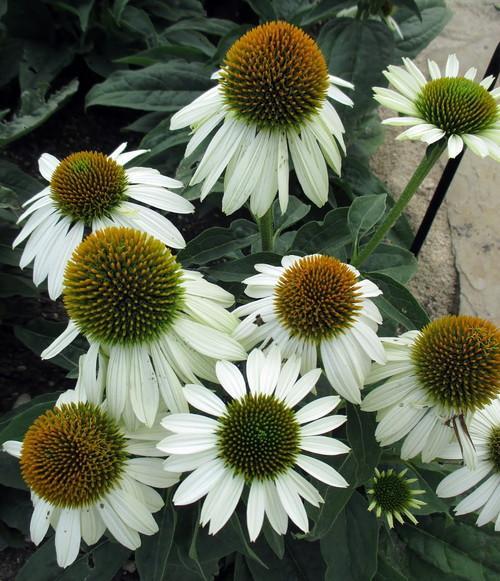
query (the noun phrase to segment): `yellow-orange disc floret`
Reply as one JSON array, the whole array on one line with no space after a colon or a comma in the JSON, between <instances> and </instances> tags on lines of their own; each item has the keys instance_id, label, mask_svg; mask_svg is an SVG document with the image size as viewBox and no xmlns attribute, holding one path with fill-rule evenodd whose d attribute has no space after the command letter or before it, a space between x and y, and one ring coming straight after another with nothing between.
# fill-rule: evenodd
<instances>
[{"instance_id":1,"label":"yellow-orange disc floret","mask_svg":"<svg viewBox=\"0 0 500 581\"><path fill-rule=\"evenodd\" d=\"M361 294L357 288L357 276L347 265L333 257L320 255L312 255L299 260L286 270L279 280L275 292L275 306L278 318L283 326L288 329L291 335L314 341L330 338L345 330L351 326L357 313L361 310L362 305Z\"/></svg>"},{"instance_id":2,"label":"yellow-orange disc floret","mask_svg":"<svg viewBox=\"0 0 500 581\"><path fill-rule=\"evenodd\" d=\"M127 185L127 180L124 168L111 158L101 153L93 151L81 151L68 156L59 163L51 178L50 185L51 196L57 206L62 213L75 220L83 220L87 225L91 225L93 219L106 216L121 202L125 199L124 191Z\"/></svg>"},{"instance_id":3,"label":"yellow-orange disc floret","mask_svg":"<svg viewBox=\"0 0 500 581\"><path fill-rule=\"evenodd\" d=\"M126 439L114 420L110 417L97 405L79 402L62 405L46 412L37 418L26 433L23 443L20 464L23 478L31 490L41 498L53 505L66 508L84 507L94 503L115 486L122 476L125 462L128 456L126 452Z\"/></svg>"},{"instance_id":4,"label":"yellow-orange disc floret","mask_svg":"<svg viewBox=\"0 0 500 581\"><path fill-rule=\"evenodd\" d=\"M326 97L329 82L327 66L324 57L315 41L302 30L288 23L279 21L266 23L251 30L236 41L226 54L220 77L220 85L227 105L239 117L261 128L281 128L298 127L320 108Z\"/></svg>"}]
</instances>

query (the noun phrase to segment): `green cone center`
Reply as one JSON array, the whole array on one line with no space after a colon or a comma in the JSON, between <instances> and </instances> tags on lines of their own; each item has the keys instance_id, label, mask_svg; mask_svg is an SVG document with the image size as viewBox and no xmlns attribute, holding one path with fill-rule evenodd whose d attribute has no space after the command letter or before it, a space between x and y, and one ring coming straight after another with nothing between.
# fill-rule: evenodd
<instances>
[{"instance_id":1,"label":"green cone center","mask_svg":"<svg viewBox=\"0 0 500 581\"><path fill-rule=\"evenodd\" d=\"M492 429L489 439L488 444L489 460L493 465L496 472L500 474L500 426L497 426Z\"/></svg>"},{"instance_id":2,"label":"green cone center","mask_svg":"<svg viewBox=\"0 0 500 581\"><path fill-rule=\"evenodd\" d=\"M382 472L380 476L373 480L373 498L378 506L386 513L390 513L401 512L408 508L412 496L410 486L405 478L394 472Z\"/></svg>"},{"instance_id":3,"label":"green cone center","mask_svg":"<svg viewBox=\"0 0 500 581\"><path fill-rule=\"evenodd\" d=\"M336 336L350 327L361 307L361 297L357 285L357 276L347 265L330 256L314 255L297 260L291 267L287 268L279 279L275 289L274 305L279 321L294 336L316 342Z\"/></svg>"},{"instance_id":4,"label":"green cone center","mask_svg":"<svg viewBox=\"0 0 500 581\"><path fill-rule=\"evenodd\" d=\"M115 486L122 476L125 462L128 456L126 452L126 440L115 421L94 404L81 402L62 405L46 412L37 418L28 430L24 438L20 462L22 475L27 485L41 498L55 506L70 508L84 507L96 502Z\"/></svg>"},{"instance_id":5,"label":"green cone center","mask_svg":"<svg viewBox=\"0 0 500 581\"><path fill-rule=\"evenodd\" d=\"M111 158L101 153L93 151L82 151L70 155L62 160L53 173L50 184L51 196L57 206L61 212L74 220L81 220L90 226L94 219L109 216L112 210L122 202L126 197L124 192L127 186L127 178L124 168Z\"/></svg>"},{"instance_id":6,"label":"green cone center","mask_svg":"<svg viewBox=\"0 0 500 581\"><path fill-rule=\"evenodd\" d=\"M494 324L480 318L461 315L443 317L427 325L415 342L412 351L412 359L414 363L418 380L433 401L447 409L459 413L463 413L480 409L492 401L500 392L500 332Z\"/></svg>"},{"instance_id":7,"label":"green cone center","mask_svg":"<svg viewBox=\"0 0 500 581\"><path fill-rule=\"evenodd\" d=\"M182 305L184 293L180 266L165 245L148 234L131 229L114 227L98 231L90 235L77 247L66 269L64 281L64 302L68 315L88 338L107 344L129 345L146 343L159 337L171 327Z\"/></svg>"},{"instance_id":8,"label":"green cone center","mask_svg":"<svg viewBox=\"0 0 500 581\"><path fill-rule=\"evenodd\" d=\"M316 42L302 30L286 22L268 22L251 30L234 43L226 54L219 81L226 104L240 118L261 128L278 128L299 127L320 109L326 97L329 84L328 73L326 62Z\"/></svg>"},{"instance_id":9,"label":"green cone center","mask_svg":"<svg viewBox=\"0 0 500 581\"><path fill-rule=\"evenodd\" d=\"M463 77L451 78L446 77L429 81L422 89L416 101L416 107L425 121L443 130L449 135L473 134L488 128L494 123L498 116L496 102L489 92L479 84Z\"/></svg>"},{"instance_id":10,"label":"green cone center","mask_svg":"<svg viewBox=\"0 0 500 581\"><path fill-rule=\"evenodd\" d=\"M293 466L299 452L300 428L293 411L282 402L271 395L247 395L240 399L232 401L227 407L226 413L220 420L221 426L217 434L219 453L225 464L237 474L242 475L247 481L272 479L285 472Z\"/></svg>"}]
</instances>

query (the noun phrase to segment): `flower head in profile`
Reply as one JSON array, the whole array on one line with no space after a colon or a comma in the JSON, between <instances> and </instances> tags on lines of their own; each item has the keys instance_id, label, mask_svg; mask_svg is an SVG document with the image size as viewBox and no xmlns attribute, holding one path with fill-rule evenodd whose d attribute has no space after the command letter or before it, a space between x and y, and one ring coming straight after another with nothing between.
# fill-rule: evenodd
<instances>
[{"instance_id":1,"label":"flower head in profile","mask_svg":"<svg viewBox=\"0 0 500 581\"><path fill-rule=\"evenodd\" d=\"M384 350L376 331L383 319L371 298L381 294L380 289L369 280L359 280L359 271L333 257L319 254L302 257L296 256L285 256L280 267L263 264L254 265L259 274L242 281L248 285L244 293L256 300L236 309L234 313L244 318L233 335L248 348L261 343L264 347L272 342L280 347L285 358L294 355L300 357L302 373L315 368L320 357L325 374L336 392L352 402L361 403L361 389L373 359L382 364L386 361Z\"/></svg>"},{"instance_id":2,"label":"flower head in profile","mask_svg":"<svg viewBox=\"0 0 500 581\"><path fill-rule=\"evenodd\" d=\"M348 452L349 448L338 440L322 435L342 425L347 417L327 415L339 404L340 398L332 396L315 399L298 410L294 409L313 389L321 373L320 369L313 369L299 379L300 361L293 356L282 365L280 351L273 347L266 356L261 350L251 351L246 364L246 379L235 365L224 361L218 362L216 369L218 381L230 399L227 403L202 385L186 385L185 393L190 405L207 414L171 414L162 421L162 425L174 434L163 439L157 447L171 456L164 462L165 469L181 472L193 471L177 488L173 500L176 505L192 504L206 495L201 512L201 525L210 523L209 532L213 535L224 526L236 508L245 487L249 488L247 507L247 523L250 539L255 540L260 533L265 515L278 534L286 534L289 518L303 531L308 532L308 519L302 499L317 507L322 500L320 493L297 469L331 486L346 487L348 483L334 468L308 454L336 455Z\"/></svg>"},{"instance_id":3,"label":"flower head in profile","mask_svg":"<svg viewBox=\"0 0 500 581\"><path fill-rule=\"evenodd\" d=\"M62 395L56 406L40 415L28 429L22 442L8 441L2 445L5 451L19 458L22 477L30 490L34 507L30 525L31 540L37 545L42 541L51 525L55 530L55 547L59 566L68 567L78 555L82 538L89 546L96 543L107 530L121 544L133 551L141 545L139 533L151 535L158 531L158 526L152 515L164 506L163 498L151 487L164 488L177 483L178 474L166 472L162 467L163 461L152 444L157 441L158 427L150 430L143 428L137 433L126 432L122 425L109 415L105 404L90 403L79 397L74 390Z\"/></svg>"},{"instance_id":4,"label":"flower head in profile","mask_svg":"<svg viewBox=\"0 0 500 581\"><path fill-rule=\"evenodd\" d=\"M476 524L482 526L490 522L495 522L495 531L500 531L500 399L496 400L475 414L470 425L470 434L477 453L477 466L473 469L467 466L460 467L443 479L437 489L438 496L445 498L452 498L470 491L456 506L454 510L456 515L462 515L474 512L479 512ZM460 451L458 445L449 447L443 458L460 458Z\"/></svg>"},{"instance_id":5,"label":"flower head in profile","mask_svg":"<svg viewBox=\"0 0 500 581\"><path fill-rule=\"evenodd\" d=\"M477 73L476 68L470 68L463 77L459 76L459 63L456 55L449 55L443 76L438 65L433 61L427 62L431 80L427 80L423 74L409 58L403 58L404 67L391 66L383 73L395 90L378 87L374 87L375 99L381 104L403 115L383 120L384 124L411 127L400 134L397 139L406 139L419 140L429 144L446 139L449 157L454 158L462 151L464 144L481 157L489 156L500 162L500 107L497 102L500 97L500 89L488 90L494 81L492 75L479 82L474 81Z\"/></svg>"},{"instance_id":6,"label":"flower head in profile","mask_svg":"<svg viewBox=\"0 0 500 581\"><path fill-rule=\"evenodd\" d=\"M233 303L233 297L221 288L204 280L200 274L184 270L162 242L145 233L122 227L111 227L93 233L84 240L75 251L65 271L63 300L70 319L67 329L42 353L42 358L51 358L60 352L81 333L89 341L90 347L81 364L81 381L88 398L94 402L101 397L100 390L105 389L110 412L117 418L124 415L127 425L133 425L134 416L141 422L151 425L159 408L160 397L170 411L187 411L187 404L182 393L181 382L195 382L198 377L215 380L214 368L216 359L240 360L245 358L246 352L230 335L238 320L225 309Z\"/></svg>"},{"instance_id":7,"label":"flower head in profile","mask_svg":"<svg viewBox=\"0 0 500 581\"><path fill-rule=\"evenodd\" d=\"M250 197L250 208L254 215L260 217L267 213L278 191L282 211L286 211L289 188L289 158L291 157L297 177L306 196L318 206L322 206L328 198L328 181L327 164L339 175L341 170L341 150L345 152L343 137L344 127L329 99L351 106L353 102L337 86L353 88L350 83L328 74L328 68L323 55L315 41L303 31L292 24L278 21L265 23L252 29L235 42L226 54L222 68L216 75L217 85L175 114L171 121L171 130L192 126L193 136L187 147L186 156L190 154L217 128L191 181L192 185L202 183L201 199L208 195L225 170L223 210L227 215L236 212Z\"/></svg>"},{"instance_id":8,"label":"flower head in profile","mask_svg":"<svg viewBox=\"0 0 500 581\"><path fill-rule=\"evenodd\" d=\"M40 173L50 184L23 205L29 206L20 217L18 222L26 221L14 243L14 247L28 238L20 263L22 269L33 261L33 280L37 286L48 277L48 289L50 297L55 300L62 292L64 269L74 250L83 239L86 229L95 231L111 225L128 226L147 232L173 248L182 248L186 245L181 234L171 221L152 209L128 200L134 200L165 211L184 214L194 212L194 207L190 202L169 190L183 187L181 182L162 175L155 169L143 167L124 168L126 164L147 150L125 152L126 143L122 143L110 156L94 151L82 151L69 155L61 161L46 152L40 157L39 164Z\"/></svg>"},{"instance_id":9,"label":"flower head in profile","mask_svg":"<svg viewBox=\"0 0 500 581\"><path fill-rule=\"evenodd\" d=\"M475 464L475 451L468 430L471 414L493 401L500 392L500 331L492 322L476 317L460 315L443 317L430 323L420 331L410 331L397 338L383 338L388 361L385 366L374 365L366 383L383 383L368 394L361 406L366 411L378 411L379 421L375 434L381 445L386 446L404 438L400 456L405 460L421 454L424 462L431 462L456 436L462 449L464 459L470 467Z\"/></svg>"},{"instance_id":10,"label":"flower head in profile","mask_svg":"<svg viewBox=\"0 0 500 581\"><path fill-rule=\"evenodd\" d=\"M374 510L377 517L386 519L390 528L393 528L395 520L404 525L404 516L416 525L417 521L411 510L418 509L427 504L415 497L426 493L426 491L412 488L412 484L417 482L417 478L406 478L407 468L398 473L392 469L379 471L377 467L371 483L371 488L367 490L369 504L368 511Z\"/></svg>"}]
</instances>

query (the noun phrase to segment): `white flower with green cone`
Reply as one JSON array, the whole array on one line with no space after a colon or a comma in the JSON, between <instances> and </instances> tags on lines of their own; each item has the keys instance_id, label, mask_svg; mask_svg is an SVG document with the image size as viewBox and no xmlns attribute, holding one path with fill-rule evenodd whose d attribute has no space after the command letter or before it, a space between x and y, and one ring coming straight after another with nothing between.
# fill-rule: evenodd
<instances>
[{"instance_id":1,"label":"white flower with green cone","mask_svg":"<svg viewBox=\"0 0 500 581\"><path fill-rule=\"evenodd\" d=\"M404 67L390 65L384 74L395 90L381 87L374 87L375 98L379 103L403 115L386 119L382 123L389 125L411 127L398 136L400 140L409 139L422 141L429 144L446 139L449 158L454 158L462 151L464 144L481 157L489 156L500 162L500 106L497 102L500 97L500 88L489 90L495 78L491 75L479 82L474 81L478 71L474 68L468 69L463 76L459 76L459 61L453 53L448 58L443 74L435 61L429 60L428 65L431 80L427 80L424 75L410 59L403 58Z\"/></svg>"},{"instance_id":2,"label":"white flower with green cone","mask_svg":"<svg viewBox=\"0 0 500 581\"><path fill-rule=\"evenodd\" d=\"M134 425L134 416L139 422L152 425L162 400L170 411L188 411L180 383L195 382L200 378L215 381L214 367L217 359L243 360L247 353L230 335L236 327L237 319L226 310L234 301L233 296L214 284L207 282L199 273L184 270L163 243L145 233L127 228L112 227L93 233L77 248L66 270L64 288L64 303L70 319L67 329L42 353L42 358L52 358L82 333L91 344L81 364L82 387L91 401L98 400L104 387L110 411L116 419L122 416L130 427Z\"/></svg>"},{"instance_id":3,"label":"white flower with green cone","mask_svg":"<svg viewBox=\"0 0 500 581\"><path fill-rule=\"evenodd\" d=\"M157 445L159 449L169 455L164 465L165 469L180 472L193 471L177 488L173 500L176 505L191 504L206 496L201 512L201 525L209 523L209 533L214 534L224 526L234 511L246 486L250 487L247 506L247 526L252 542L258 537L266 514L271 525L278 534L286 534L289 518L304 532L309 531L308 519L302 499L318 507L322 499L315 487L298 472L297 468L330 486L345 487L349 485L334 468L308 454L338 455L347 453L350 449L338 440L322 435L342 425L347 417L327 415L338 405L340 397L332 396L315 399L298 410L294 409L313 389L321 373L319 369L312 370L299 378L300 360L291 356L283 365L279 350L273 347L266 356L261 350L252 350L246 363L246 379L235 365L226 361L217 362L216 370L218 381L230 399L227 404L205 386L187 385L184 391L189 404L208 415L190 414L171 414L162 421L162 425L175 435L168 436Z\"/></svg>"},{"instance_id":4,"label":"white flower with green cone","mask_svg":"<svg viewBox=\"0 0 500 581\"><path fill-rule=\"evenodd\" d=\"M355 403L361 403L361 390L373 359L381 364L385 363L385 353L381 342L377 335L377 329L382 320L379 310L371 299L383 293L373 282L366 279L359 281L360 274L355 268L332 257L318 254L302 257L290 255L283 258L280 266L256 263L257 274L243 281L247 286L245 293L255 300L237 308L234 313L243 319L233 336L248 349L256 345L268 346L271 342L280 347L285 358L294 355L300 358L302 373L317 367L318 360L334 390L349 401Z\"/></svg>"},{"instance_id":5,"label":"white flower with green cone","mask_svg":"<svg viewBox=\"0 0 500 581\"><path fill-rule=\"evenodd\" d=\"M364 411L377 412L378 425L375 434L381 446L388 446L402 440L401 457L406 460L421 454L423 462L432 462L457 437L465 462L472 467L476 464L476 453L468 431L472 413L480 409L496 398L500 391L500 332L494 324L481 318L461 315L443 317L430 323L420 331L410 331L397 338L382 338L388 360L386 365L374 365L366 380L366 384L379 384L364 399L361 407Z\"/></svg>"},{"instance_id":6,"label":"white flower with green cone","mask_svg":"<svg viewBox=\"0 0 500 581\"><path fill-rule=\"evenodd\" d=\"M140 534L153 535L158 531L158 525L152 515L163 507L164 501L155 488L168 488L178 481L178 474L166 472L163 468L163 459L158 457L145 457L144 451L151 450L151 456L160 456L153 446L158 438L158 425L149 430L144 427L136 433L128 432L110 416L105 403L99 405L88 402L73 390L62 395L54 408L47 411L36 419L26 433L23 442L7 441L2 445L5 451L19 458L22 476L31 492L34 509L30 524L30 539L39 546L51 525L55 530L55 544L58 566L65 567L71 565L78 555L82 538L88 546L95 544L107 530L121 544L133 551L141 545Z\"/></svg>"},{"instance_id":7,"label":"white flower with green cone","mask_svg":"<svg viewBox=\"0 0 500 581\"><path fill-rule=\"evenodd\" d=\"M353 88L352 84L329 74L325 59L314 40L297 27L285 22L268 22L251 30L234 43L227 53L221 70L215 76L218 84L175 114L171 121L171 129L192 128L193 134L185 152L188 157L217 128L191 180L191 185L201 184L201 200L208 195L221 175L225 172L222 210L231 215L249 200L252 213L260 219L270 209L277 192L282 212L286 211L289 195L289 165L291 160L304 193L316 206L323 206L328 198L328 164L339 176L341 171L341 151L345 154L344 127L329 99L351 106L354 102L337 87Z\"/></svg>"},{"instance_id":8,"label":"white flower with green cone","mask_svg":"<svg viewBox=\"0 0 500 581\"><path fill-rule=\"evenodd\" d=\"M465 497L457 504L454 511L457 516L475 512L479 512L476 524L481 527L490 522L494 523L495 531L500 532L500 401L498 399L475 414L470 426L470 433L477 455L477 466L473 469L466 466L458 468L442 480L437 489L438 496L445 498L452 498L467 493ZM460 449L456 445L449 448L442 457L448 458L460 458Z\"/></svg>"},{"instance_id":9,"label":"white flower with green cone","mask_svg":"<svg viewBox=\"0 0 500 581\"><path fill-rule=\"evenodd\" d=\"M54 300L61 294L65 267L73 251L84 238L86 229L94 231L110 226L128 226L149 233L173 248L183 248L186 243L176 226L161 214L143 205L145 204L164 211L183 214L194 212L194 207L189 201L169 190L181 188L183 184L177 180L162 175L155 169L144 167L125 168L124 166L148 150L125 151L127 143L122 143L110 156L94 151L82 151L72 154L61 160L46 152L39 158L39 171L50 184L23 204L28 207L18 221L26 221L14 242L14 247L28 239L19 264L22 269L33 261L33 280L37 286L47 278L49 297Z\"/></svg>"}]
</instances>

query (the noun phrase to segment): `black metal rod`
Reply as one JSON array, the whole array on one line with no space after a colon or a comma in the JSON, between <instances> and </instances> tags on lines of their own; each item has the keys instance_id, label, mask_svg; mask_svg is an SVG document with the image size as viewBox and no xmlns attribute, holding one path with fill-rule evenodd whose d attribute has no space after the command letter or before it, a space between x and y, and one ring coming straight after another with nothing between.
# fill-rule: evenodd
<instances>
[{"instance_id":1,"label":"black metal rod","mask_svg":"<svg viewBox=\"0 0 500 581\"><path fill-rule=\"evenodd\" d=\"M418 229L411 247L411 250L417 257L421 249L431 228L438 211L444 199L455 174L463 157L466 148L455 158L448 161L441 177L422 221ZM494 84L498 78L500 67L500 43L498 43L487 68L484 76L494 75L495 80L492 84Z\"/></svg>"}]
</instances>

